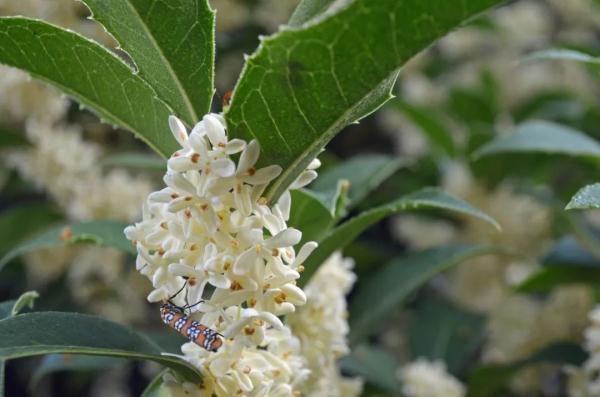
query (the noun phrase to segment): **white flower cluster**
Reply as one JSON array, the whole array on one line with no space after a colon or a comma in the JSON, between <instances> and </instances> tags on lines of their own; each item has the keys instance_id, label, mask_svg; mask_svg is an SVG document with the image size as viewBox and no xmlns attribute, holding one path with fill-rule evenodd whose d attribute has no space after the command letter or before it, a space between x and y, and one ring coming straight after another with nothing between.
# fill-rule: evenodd
<instances>
[{"instance_id":1,"label":"white flower cluster","mask_svg":"<svg viewBox=\"0 0 600 397\"><path fill-rule=\"evenodd\" d=\"M325 262L321 265L305 288L307 303L296 312L286 317L286 323L291 327L293 334L300 339L302 355L306 358L310 375L301 390L305 396L320 397L348 397L361 395L362 387L362 381L358 379L346 378L341 376L337 361L340 357L349 353L349 348L346 339L349 331L346 296L351 289L356 279L356 275L352 271L353 263L351 259L342 257L341 252L336 252Z\"/></svg>"},{"instance_id":2,"label":"white flower cluster","mask_svg":"<svg viewBox=\"0 0 600 397\"><path fill-rule=\"evenodd\" d=\"M306 295L295 283L304 261L316 246L314 242L305 243L296 254L293 247L301 240L301 232L287 226L291 203L289 190L271 207L261 195L267 184L280 174L281 167L274 165L256 169L260 149L257 141L229 140L226 134L224 119L218 114L208 114L188 133L179 118L170 117L169 122L172 132L182 148L170 157L164 181L167 187L149 195L143 211L143 220L125 230L127 237L135 242L138 253L136 268L151 280L154 289L147 298L152 302L165 300L177 294L172 300L180 306L194 305L194 318L222 334L227 341L217 353L211 353L191 342L181 347L186 359L195 364L205 375L204 389L221 396L237 395L292 395L295 385L307 375L303 359L298 355L300 344L278 317L294 312L297 306L306 303ZM291 187L303 187L315 178L318 161L314 161Z\"/></svg>"},{"instance_id":3,"label":"white flower cluster","mask_svg":"<svg viewBox=\"0 0 600 397\"><path fill-rule=\"evenodd\" d=\"M590 323L584 332L585 339L584 346L589 354L589 358L583 365L582 369L574 368L569 368L570 375L569 384L569 396L574 397L591 397L600 395L600 377L597 376L600 371L600 305L597 305L590 311L588 316Z\"/></svg>"},{"instance_id":4,"label":"white flower cluster","mask_svg":"<svg viewBox=\"0 0 600 397\"><path fill-rule=\"evenodd\" d=\"M139 205L152 189L152 185L149 179L144 177L134 177L124 170L114 169L105 174L99 166L102 153L100 146L82 140L82 131L74 126L57 126L31 119L25 124L28 137L35 146L9 154L5 157L9 164L17 169L24 178L33 182L38 189L46 191L64 210L70 219L78 220L101 219L112 219L133 220L139 216Z\"/></svg>"},{"instance_id":5,"label":"white flower cluster","mask_svg":"<svg viewBox=\"0 0 600 397\"><path fill-rule=\"evenodd\" d=\"M399 376L402 382L402 393L408 397L436 397L440 396L449 397L463 397L465 394L465 388L460 382L446 371L445 364L441 361L432 362L421 358L399 369Z\"/></svg>"}]
</instances>

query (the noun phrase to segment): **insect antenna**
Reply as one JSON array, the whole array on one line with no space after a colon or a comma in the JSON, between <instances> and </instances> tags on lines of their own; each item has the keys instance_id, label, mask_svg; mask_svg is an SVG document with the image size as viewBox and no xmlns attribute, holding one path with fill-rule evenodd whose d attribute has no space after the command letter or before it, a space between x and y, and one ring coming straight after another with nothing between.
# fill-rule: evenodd
<instances>
[{"instance_id":1,"label":"insect antenna","mask_svg":"<svg viewBox=\"0 0 600 397\"><path fill-rule=\"evenodd\" d=\"M190 306L189 301L189 291L190 290L186 291L184 300L186 304L184 307L185 308L183 309L191 307Z\"/></svg>"},{"instance_id":2,"label":"insect antenna","mask_svg":"<svg viewBox=\"0 0 600 397\"><path fill-rule=\"evenodd\" d=\"M195 306L199 305L199 304L204 302L204 299L202 299L197 302L191 305L188 303L185 307L184 305L183 309L188 309L188 310Z\"/></svg>"},{"instance_id":3,"label":"insect antenna","mask_svg":"<svg viewBox=\"0 0 600 397\"><path fill-rule=\"evenodd\" d=\"M188 281L187 279L182 286L175 294L170 297L169 297L167 301L172 304L172 299L174 298L182 292L187 285Z\"/></svg>"}]
</instances>

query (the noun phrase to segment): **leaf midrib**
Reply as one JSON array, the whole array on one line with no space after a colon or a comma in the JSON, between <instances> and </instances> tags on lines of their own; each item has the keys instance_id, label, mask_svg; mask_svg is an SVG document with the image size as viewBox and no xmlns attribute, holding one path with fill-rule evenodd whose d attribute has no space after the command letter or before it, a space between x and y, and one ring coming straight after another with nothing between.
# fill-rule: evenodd
<instances>
[{"instance_id":1,"label":"leaf midrib","mask_svg":"<svg viewBox=\"0 0 600 397\"><path fill-rule=\"evenodd\" d=\"M395 69L383 79L371 90L365 95L357 101L337 118L325 131L304 150L299 154L296 158L269 187L266 193L266 197L270 202L274 202L283 192L282 184L285 187L289 186L293 181L288 181L290 175L312 153L318 150L326 145L336 133L346 125L346 120L348 120L354 111L362 104L367 102L371 95L379 88L381 84L399 73L399 68ZM382 103L379 107L383 105Z\"/></svg>"}]
</instances>

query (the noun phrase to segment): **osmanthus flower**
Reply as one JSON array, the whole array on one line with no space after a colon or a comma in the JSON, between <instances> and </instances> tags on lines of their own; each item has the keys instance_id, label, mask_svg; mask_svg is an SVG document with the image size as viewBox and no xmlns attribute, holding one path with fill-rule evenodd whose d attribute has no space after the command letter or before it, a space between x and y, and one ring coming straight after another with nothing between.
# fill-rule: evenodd
<instances>
[{"instance_id":1,"label":"osmanthus flower","mask_svg":"<svg viewBox=\"0 0 600 397\"><path fill-rule=\"evenodd\" d=\"M265 186L280 174L281 168L276 165L257 168L261 145L255 140L248 142L238 139L228 139L223 118L216 114L207 114L189 133L181 121L172 116L169 120L170 129L181 147L168 161L164 180L166 187L149 195L143 208L143 221L125 229L126 236L135 243L138 254L135 267L152 282L153 288L147 299L154 303L174 297L173 302L179 306L193 305L192 318L222 334L226 343L216 352L210 352L191 342L182 346L184 358L196 365L204 374L204 384L191 395L246 395L293 396L300 379L305 379L309 372L300 351L300 343L278 317L292 313L306 302L306 295L295 283L304 262L317 245L313 242L305 243L297 253L294 247L301 241L301 231L287 226L291 205L291 195L287 191L271 206L262 196ZM314 179L319 162L315 161L294 183L295 187L302 186ZM191 385L175 385L171 378L169 385L175 395Z\"/></svg>"}]
</instances>

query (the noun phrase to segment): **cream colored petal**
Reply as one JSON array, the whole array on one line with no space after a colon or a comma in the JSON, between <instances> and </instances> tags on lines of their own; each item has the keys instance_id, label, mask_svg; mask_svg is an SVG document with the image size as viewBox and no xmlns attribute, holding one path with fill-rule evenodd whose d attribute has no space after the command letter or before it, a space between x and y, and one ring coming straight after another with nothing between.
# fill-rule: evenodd
<instances>
[{"instance_id":1,"label":"cream colored petal","mask_svg":"<svg viewBox=\"0 0 600 397\"><path fill-rule=\"evenodd\" d=\"M209 155L208 152L209 150L206 138L205 139L204 131L201 132L193 131L188 140L190 146L192 150L200 155L199 160L203 160L207 159Z\"/></svg>"},{"instance_id":2,"label":"cream colored petal","mask_svg":"<svg viewBox=\"0 0 600 397\"><path fill-rule=\"evenodd\" d=\"M231 280L225 276L223 275L218 274L214 274L209 276L208 281L209 283L217 288L225 289L229 289L231 285Z\"/></svg>"},{"instance_id":3,"label":"cream colored petal","mask_svg":"<svg viewBox=\"0 0 600 397\"><path fill-rule=\"evenodd\" d=\"M184 124L180 119L176 117L171 115L168 119L169 126L173 135L179 144L183 147L187 147L188 134Z\"/></svg>"},{"instance_id":4,"label":"cream colored petal","mask_svg":"<svg viewBox=\"0 0 600 397\"><path fill-rule=\"evenodd\" d=\"M250 168L254 166L260 154L260 146L257 140L252 140L246 147L243 151L238 162L238 166L237 168L236 175L241 175L246 173Z\"/></svg>"},{"instance_id":5,"label":"cream colored petal","mask_svg":"<svg viewBox=\"0 0 600 397\"><path fill-rule=\"evenodd\" d=\"M302 289L301 289L295 285L291 284L287 284L280 288L284 294L288 297L285 300L295 305L304 305L307 300L306 296Z\"/></svg>"},{"instance_id":6,"label":"cream colored petal","mask_svg":"<svg viewBox=\"0 0 600 397\"><path fill-rule=\"evenodd\" d=\"M235 171L235 164L232 160L228 159L218 159L211 162L211 169L219 176L223 178L229 177L234 175Z\"/></svg>"},{"instance_id":7,"label":"cream colored petal","mask_svg":"<svg viewBox=\"0 0 600 397\"><path fill-rule=\"evenodd\" d=\"M270 248L278 248L289 247L294 245L300 242L302 235L300 231L294 228L287 228L276 235L265 241L265 247Z\"/></svg>"},{"instance_id":8,"label":"cream colored petal","mask_svg":"<svg viewBox=\"0 0 600 397\"><path fill-rule=\"evenodd\" d=\"M321 167L321 161L317 158L316 158L312 160L307 167L308 170L315 170Z\"/></svg>"},{"instance_id":9,"label":"cream colored petal","mask_svg":"<svg viewBox=\"0 0 600 397\"><path fill-rule=\"evenodd\" d=\"M219 145L225 145L227 142L227 138L225 134L225 130L223 126L214 116L210 115L204 115L203 120L204 124L207 135L213 147L219 147Z\"/></svg>"},{"instance_id":10,"label":"cream colored petal","mask_svg":"<svg viewBox=\"0 0 600 397\"><path fill-rule=\"evenodd\" d=\"M282 217L284 221L288 221L290 216L291 204L291 195L289 190L286 190L282 195L278 201L276 207L281 214L281 218Z\"/></svg>"},{"instance_id":11,"label":"cream colored petal","mask_svg":"<svg viewBox=\"0 0 600 397\"><path fill-rule=\"evenodd\" d=\"M167 203L172 199L171 195L174 194L172 190L168 188L165 188L159 191L153 192L148 196L148 200L149 200L154 202Z\"/></svg>"},{"instance_id":12,"label":"cream colored petal","mask_svg":"<svg viewBox=\"0 0 600 397\"><path fill-rule=\"evenodd\" d=\"M196 189L192 183L191 183L180 174L178 173L170 173L165 175L163 179L165 184L180 194L188 194L192 195L195 193Z\"/></svg>"},{"instance_id":13,"label":"cream colored petal","mask_svg":"<svg viewBox=\"0 0 600 397\"><path fill-rule=\"evenodd\" d=\"M243 180L247 183L255 185L260 185L265 184L270 182L274 179L281 174L282 168L277 165L272 165L256 170L253 175L248 175L244 176Z\"/></svg>"},{"instance_id":14,"label":"cream colored petal","mask_svg":"<svg viewBox=\"0 0 600 397\"><path fill-rule=\"evenodd\" d=\"M182 156L171 157L167 162L167 166L169 170L177 172L183 172L194 169L198 169L198 165L192 162L189 156L182 155Z\"/></svg>"},{"instance_id":15,"label":"cream colored petal","mask_svg":"<svg viewBox=\"0 0 600 397\"><path fill-rule=\"evenodd\" d=\"M303 264L311 253L318 247L317 243L313 241L311 241L304 244L299 251L293 264L293 267L297 267Z\"/></svg>"},{"instance_id":16,"label":"cream colored petal","mask_svg":"<svg viewBox=\"0 0 600 397\"><path fill-rule=\"evenodd\" d=\"M240 255L238 257L233 267L233 273L239 275L248 274L250 270L256 263L258 256L255 248L251 247Z\"/></svg>"},{"instance_id":17,"label":"cream colored petal","mask_svg":"<svg viewBox=\"0 0 600 397\"><path fill-rule=\"evenodd\" d=\"M161 288L153 290L147 297L147 300L152 303L157 302L164 300L165 300L169 297L167 292L164 289Z\"/></svg>"},{"instance_id":18,"label":"cream colored petal","mask_svg":"<svg viewBox=\"0 0 600 397\"><path fill-rule=\"evenodd\" d=\"M307 170L302 172L296 180L291 184L290 189L299 189L306 186L311 183L314 179L316 179L318 175L316 171L311 170Z\"/></svg>"},{"instance_id":19,"label":"cream colored petal","mask_svg":"<svg viewBox=\"0 0 600 397\"><path fill-rule=\"evenodd\" d=\"M225 151L227 155L237 154L238 153L242 151L243 151L246 146L246 142L240 139L232 139L227 142L227 143Z\"/></svg>"}]
</instances>

